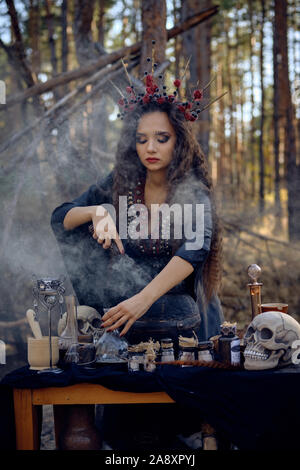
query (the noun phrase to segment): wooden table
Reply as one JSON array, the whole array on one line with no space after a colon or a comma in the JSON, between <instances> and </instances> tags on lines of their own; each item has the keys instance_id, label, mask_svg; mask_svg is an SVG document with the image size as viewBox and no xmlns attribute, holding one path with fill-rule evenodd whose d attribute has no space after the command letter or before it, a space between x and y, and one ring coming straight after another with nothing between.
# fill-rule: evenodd
<instances>
[{"instance_id":1,"label":"wooden table","mask_svg":"<svg viewBox=\"0 0 300 470\"><path fill-rule=\"evenodd\" d=\"M54 387L35 389L14 389L14 403L16 438L16 446L18 450L38 450L40 446L41 416L42 405L54 405L54 409L57 413L60 408L55 405L106 404L136 404L159 403L175 403L165 392L158 392L140 393L116 391L108 389L102 385L83 383L65 387ZM59 419L56 420L54 414L56 440L59 433Z\"/></svg>"}]
</instances>

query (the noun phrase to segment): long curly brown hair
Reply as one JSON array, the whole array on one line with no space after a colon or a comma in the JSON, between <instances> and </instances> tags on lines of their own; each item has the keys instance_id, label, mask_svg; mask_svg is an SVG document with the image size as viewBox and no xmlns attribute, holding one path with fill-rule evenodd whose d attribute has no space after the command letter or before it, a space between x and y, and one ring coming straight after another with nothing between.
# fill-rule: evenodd
<instances>
[{"instance_id":1,"label":"long curly brown hair","mask_svg":"<svg viewBox=\"0 0 300 470\"><path fill-rule=\"evenodd\" d=\"M178 184L182 182L186 176L192 172L205 188L211 201L212 209L213 230L210 250L203 269L203 285L207 300L211 298L212 294L217 292L221 282L222 264L222 239L220 223L216 211L212 183L208 170L205 157L192 131L191 123L187 121L177 107L170 103L158 104L154 102L145 105L140 105L125 118L116 154L116 162L114 170L113 199L114 206L118 212L119 195L126 195L130 189L134 189L138 181L146 177L146 169L141 163L136 150L136 132L140 118L145 114L157 111L166 113L176 133L176 141L173 154L173 158L167 172L168 195L166 202L170 202Z\"/></svg>"}]
</instances>

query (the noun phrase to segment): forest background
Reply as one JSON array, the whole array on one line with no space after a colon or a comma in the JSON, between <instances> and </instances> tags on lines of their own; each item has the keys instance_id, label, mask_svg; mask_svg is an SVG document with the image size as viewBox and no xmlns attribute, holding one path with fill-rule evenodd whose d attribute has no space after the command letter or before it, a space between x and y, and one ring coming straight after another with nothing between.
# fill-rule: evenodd
<instances>
[{"instance_id":1,"label":"forest background","mask_svg":"<svg viewBox=\"0 0 300 470\"><path fill-rule=\"evenodd\" d=\"M251 321L247 266L255 262L261 267L262 297L263 302L288 302L290 314L300 321L300 108L300 3L296 0L90 0L0 0L0 197L1 201L0 280L0 339L6 343L6 365L0 367L0 376L15 368L26 364L27 350L26 339L30 332L24 313L33 305L32 274L44 276L65 274L65 268L49 224L51 213L56 206L79 195L113 167L117 143L122 123L117 117L119 96L111 82L122 88L129 84L120 59L125 61L133 83L138 82L148 68L147 57L151 57L151 40L156 40L155 59L172 91L174 78L181 78L188 61L182 88L188 98L195 88L202 88L214 78L204 93L203 107L226 91L225 96L200 114L200 119L192 126L206 155L216 191L218 209L224 229L224 269L220 296L226 320L237 321L240 330ZM41 313L42 328L47 335L46 313Z\"/></svg>"}]
</instances>

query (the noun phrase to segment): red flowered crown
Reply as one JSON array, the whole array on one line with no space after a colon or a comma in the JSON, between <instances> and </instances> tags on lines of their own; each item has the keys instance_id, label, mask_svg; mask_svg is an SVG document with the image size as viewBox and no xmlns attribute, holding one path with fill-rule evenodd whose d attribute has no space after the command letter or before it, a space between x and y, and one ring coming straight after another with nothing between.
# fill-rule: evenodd
<instances>
[{"instance_id":1,"label":"red flowered crown","mask_svg":"<svg viewBox=\"0 0 300 470\"><path fill-rule=\"evenodd\" d=\"M154 102L161 106L165 103L171 103L176 106L183 115L187 121L196 121L201 113L206 109L214 102L224 96L226 92L211 101L205 105L201 102L203 98L204 92L210 85L215 78L214 78L206 85L202 89L198 88L193 91L191 99L184 101L180 100L179 95L179 89L182 83L182 79L175 79L173 82L174 88L171 93L163 81L163 75L154 76L158 66L154 61L154 51L152 48L152 73L144 72L145 91L138 93L132 84L123 61L122 62L129 81L130 85L126 87L126 93L122 93L118 88L121 97L118 102L120 109L119 118L124 119L124 117L141 105L145 105ZM184 77L189 61L188 61L182 78ZM151 62L151 58L147 58L147 62ZM152 46L156 42L152 41Z\"/></svg>"}]
</instances>

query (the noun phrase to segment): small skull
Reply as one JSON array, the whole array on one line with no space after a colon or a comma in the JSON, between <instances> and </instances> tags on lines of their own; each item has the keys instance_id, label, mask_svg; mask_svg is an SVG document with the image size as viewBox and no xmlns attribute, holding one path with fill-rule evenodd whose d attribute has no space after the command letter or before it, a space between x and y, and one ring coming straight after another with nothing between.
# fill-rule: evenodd
<instances>
[{"instance_id":1,"label":"small skull","mask_svg":"<svg viewBox=\"0 0 300 470\"><path fill-rule=\"evenodd\" d=\"M295 340L300 339L300 326L298 322L289 315L276 311L270 311L257 315L249 325L244 336L244 341L246 345L244 353L245 360L244 367L248 370L258 370L271 369L277 367L284 367L292 363L292 345Z\"/></svg>"},{"instance_id":2,"label":"small skull","mask_svg":"<svg viewBox=\"0 0 300 470\"><path fill-rule=\"evenodd\" d=\"M101 328L101 316L95 308L88 306L81 306L83 305L77 307L77 322L78 330L80 334L93 334L98 333ZM63 331L66 327L67 313L65 312L62 317L59 321L58 326L58 335L60 336Z\"/></svg>"}]
</instances>

